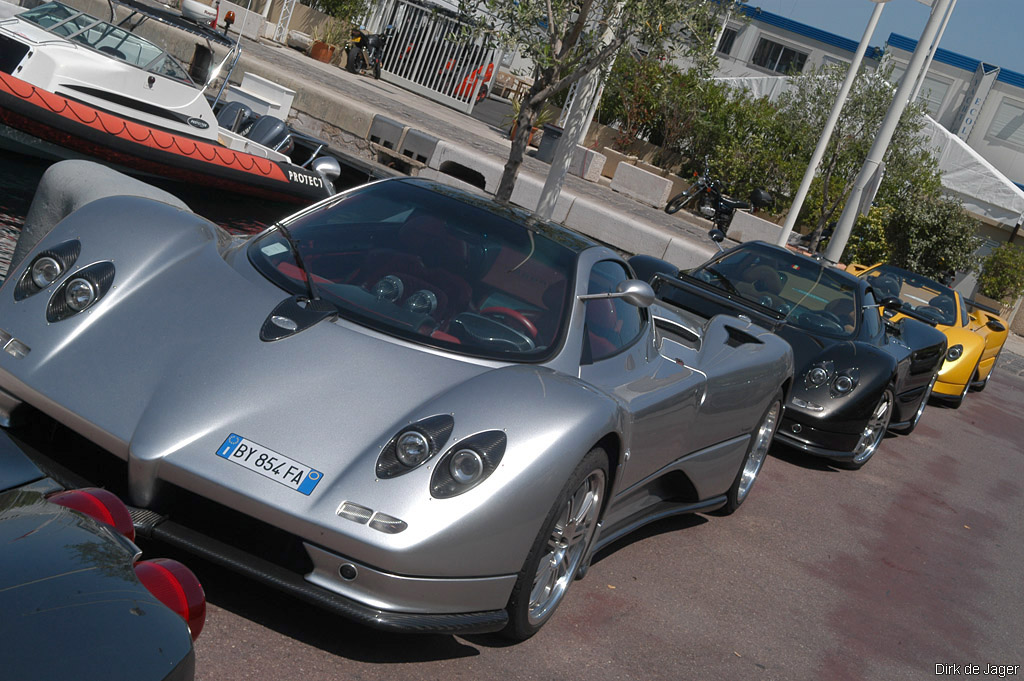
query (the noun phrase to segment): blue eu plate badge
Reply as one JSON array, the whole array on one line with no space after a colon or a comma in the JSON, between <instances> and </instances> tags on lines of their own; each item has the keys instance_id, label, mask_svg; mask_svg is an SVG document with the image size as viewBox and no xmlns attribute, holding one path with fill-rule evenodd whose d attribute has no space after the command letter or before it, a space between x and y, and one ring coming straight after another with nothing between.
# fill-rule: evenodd
<instances>
[{"instance_id":1,"label":"blue eu plate badge","mask_svg":"<svg viewBox=\"0 0 1024 681\"><path fill-rule=\"evenodd\" d=\"M218 456L308 496L312 493L323 476L321 472L308 466L236 434L231 433L216 452Z\"/></svg>"}]
</instances>

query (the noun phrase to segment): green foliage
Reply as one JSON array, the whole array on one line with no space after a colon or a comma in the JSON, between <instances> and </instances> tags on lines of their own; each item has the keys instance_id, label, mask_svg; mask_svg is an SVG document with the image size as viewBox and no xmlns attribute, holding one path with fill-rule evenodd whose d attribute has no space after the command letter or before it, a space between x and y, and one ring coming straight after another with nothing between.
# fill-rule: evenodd
<instances>
[{"instance_id":1,"label":"green foliage","mask_svg":"<svg viewBox=\"0 0 1024 681\"><path fill-rule=\"evenodd\" d=\"M852 231L842 258L844 263L858 263L864 265L872 265L876 263L891 261L891 249L886 234L886 228L892 218L893 210L890 206L871 207L867 216L860 216L857 221Z\"/></svg>"},{"instance_id":2,"label":"green foliage","mask_svg":"<svg viewBox=\"0 0 1024 681\"><path fill-rule=\"evenodd\" d=\"M983 262L978 279L979 288L982 294L1007 304L1011 304L1024 293L1024 249L1014 244L1004 243L990 254Z\"/></svg>"},{"instance_id":3,"label":"green foliage","mask_svg":"<svg viewBox=\"0 0 1024 681\"><path fill-rule=\"evenodd\" d=\"M940 280L950 272L974 269L974 254L977 246L976 223L964 212L960 201L942 197L916 196L893 207L892 217L886 226L886 241L890 247L890 262L899 267Z\"/></svg>"},{"instance_id":4,"label":"green foliage","mask_svg":"<svg viewBox=\"0 0 1024 681\"><path fill-rule=\"evenodd\" d=\"M598 121L603 118L618 122L621 133L617 146L623 148L634 139L643 139L660 146L663 142L663 100L672 75L677 69L663 66L661 60L649 54L645 56L635 54L628 50L623 50L619 54L605 82L605 93L601 100Z\"/></svg>"},{"instance_id":5,"label":"green foliage","mask_svg":"<svg viewBox=\"0 0 1024 681\"><path fill-rule=\"evenodd\" d=\"M723 16L734 9L737 0L588 0L581 2L573 0L459 0L459 12L474 20L466 24L466 35L485 36L489 41L516 50L534 65L534 84L525 96L518 122L518 128L496 197L500 201L508 201L526 148L527 132L541 106L550 98L599 69L607 68L620 48L627 43L641 46L655 54L667 53L688 55L707 72L715 60L712 44Z\"/></svg>"},{"instance_id":6,"label":"green foliage","mask_svg":"<svg viewBox=\"0 0 1024 681\"><path fill-rule=\"evenodd\" d=\"M315 9L325 13L337 19L343 20L352 24L356 22L366 14L369 5L368 0L318 0L310 5Z\"/></svg>"}]
</instances>

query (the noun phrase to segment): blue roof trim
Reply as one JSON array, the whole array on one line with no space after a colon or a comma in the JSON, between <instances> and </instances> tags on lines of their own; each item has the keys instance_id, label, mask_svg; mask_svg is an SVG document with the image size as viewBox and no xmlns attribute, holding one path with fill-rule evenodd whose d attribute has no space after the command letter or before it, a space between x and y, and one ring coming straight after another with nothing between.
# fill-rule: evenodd
<instances>
[{"instance_id":1,"label":"blue roof trim","mask_svg":"<svg viewBox=\"0 0 1024 681\"><path fill-rule=\"evenodd\" d=\"M1023 190L1024 190L1024 184L1015 182L1013 183L1019 188Z\"/></svg>"},{"instance_id":2,"label":"blue roof trim","mask_svg":"<svg viewBox=\"0 0 1024 681\"><path fill-rule=\"evenodd\" d=\"M949 65L974 73L982 62L977 60L939 47L935 52L934 60ZM918 41L892 32L888 40L889 46L909 52L913 52L916 48ZM996 80L1017 87L1024 88L1024 74L1002 68ZM994 68L994 65L986 64L986 72L990 71L990 66Z\"/></svg>"},{"instance_id":3,"label":"blue roof trim","mask_svg":"<svg viewBox=\"0 0 1024 681\"><path fill-rule=\"evenodd\" d=\"M857 51L858 41L849 39L787 18L750 5L741 5L739 9L744 14L757 21L789 31L847 51L852 55ZM880 52L880 48L874 48L868 52L869 56Z\"/></svg>"}]
</instances>

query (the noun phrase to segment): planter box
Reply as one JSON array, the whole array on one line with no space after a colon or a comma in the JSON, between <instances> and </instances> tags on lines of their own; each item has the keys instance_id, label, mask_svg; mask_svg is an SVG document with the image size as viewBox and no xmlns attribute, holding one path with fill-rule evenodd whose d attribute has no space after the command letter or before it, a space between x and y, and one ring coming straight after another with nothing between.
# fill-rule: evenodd
<instances>
[{"instance_id":1,"label":"planter box","mask_svg":"<svg viewBox=\"0 0 1024 681\"><path fill-rule=\"evenodd\" d=\"M611 183L612 189L646 204L659 208L663 208L668 200L672 184L668 179L654 174L635 166L619 163Z\"/></svg>"}]
</instances>

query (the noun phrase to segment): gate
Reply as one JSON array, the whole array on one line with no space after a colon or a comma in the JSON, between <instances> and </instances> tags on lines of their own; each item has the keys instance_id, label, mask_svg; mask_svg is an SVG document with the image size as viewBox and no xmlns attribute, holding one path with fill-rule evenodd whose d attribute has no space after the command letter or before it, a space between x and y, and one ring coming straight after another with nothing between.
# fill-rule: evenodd
<instances>
[{"instance_id":1,"label":"gate","mask_svg":"<svg viewBox=\"0 0 1024 681\"><path fill-rule=\"evenodd\" d=\"M459 20L457 13L435 4L413 0L382 0L372 9L366 25L371 32L389 34L383 57L382 79L467 114L471 112L477 101L485 97L501 57L501 51L487 45L483 37L474 40L456 41L466 23Z\"/></svg>"}]
</instances>

